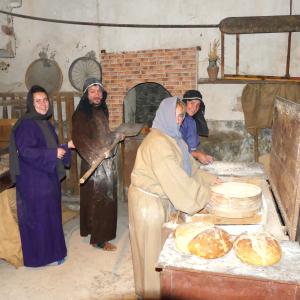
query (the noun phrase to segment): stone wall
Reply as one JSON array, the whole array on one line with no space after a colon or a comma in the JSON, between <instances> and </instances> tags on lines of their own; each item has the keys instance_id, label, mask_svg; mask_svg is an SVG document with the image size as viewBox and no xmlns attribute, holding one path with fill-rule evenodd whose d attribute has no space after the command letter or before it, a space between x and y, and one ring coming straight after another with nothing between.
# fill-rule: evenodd
<instances>
[{"instance_id":1,"label":"stone wall","mask_svg":"<svg viewBox=\"0 0 300 300\"><path fill-rule=\"evenodd\" d=\"M214 156L215 160L249 162L254 161L254 137L248 133L245 127L244 121L216 121L208 120L208 124L210 132L208 137L201 137L201 142L199 149ZM259 136L259 156L270 152L271 148L271 129L261 129Z\"/></svg>"}]
</instances>

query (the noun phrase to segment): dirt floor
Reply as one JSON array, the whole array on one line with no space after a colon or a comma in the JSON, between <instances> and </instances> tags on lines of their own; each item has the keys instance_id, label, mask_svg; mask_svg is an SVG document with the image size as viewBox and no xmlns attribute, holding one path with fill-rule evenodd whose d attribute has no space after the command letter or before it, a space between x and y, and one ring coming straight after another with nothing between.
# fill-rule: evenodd
<instances>
[{"instance_id":1,"label":"dirt floor","mask_svg":"<svg viewBox=\"0 0 300 300\"><path fill-rule=\"evenodd\" d=\"M77 216L64 224L65 235L68 251L68 255L66 260L61 266L50 266L38 268L30 268L22 267L16 270L13 266L0 259L0 299L11 300L24 300L28 299L35 300L61 300L77 300L116 299L128 300L135 299L133 273L129 237L128 224L127 203L121 202L119 206L117 237L113 242L117 247L117 252L108 252L94 248L89 245L89 238L84 238L80 237L79 228L79 217ZM76 203L72 205L76 208Z\"/></svg>"}]
</instances>

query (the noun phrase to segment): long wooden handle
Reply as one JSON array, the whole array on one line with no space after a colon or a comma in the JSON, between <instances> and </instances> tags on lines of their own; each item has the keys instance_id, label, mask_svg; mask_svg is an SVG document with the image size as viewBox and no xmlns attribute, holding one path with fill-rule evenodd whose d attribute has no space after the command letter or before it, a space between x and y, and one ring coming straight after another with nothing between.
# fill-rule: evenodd
<instances>
[{"instance_id":1,"label":"long wooden handle","mask_svg":"<svg viewBox=\"0 0 300 300\"><path fill-rule=\"evenodd\" d=\"M91 166L80 179L80 184L82 184L87 180L100 164L104 159L109 157L110 151L121 141L118 139L116 139L110 147L103 153L99 156L99 157Z\"/></svg>"}]
</instances>

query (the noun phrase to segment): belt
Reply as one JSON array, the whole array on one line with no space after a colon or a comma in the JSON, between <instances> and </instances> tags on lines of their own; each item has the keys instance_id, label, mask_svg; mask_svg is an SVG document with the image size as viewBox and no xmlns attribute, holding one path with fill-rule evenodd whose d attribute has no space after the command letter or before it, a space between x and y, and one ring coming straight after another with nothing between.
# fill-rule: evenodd
<instances>
[{"instance_id":1,"label":"belt","mask_svg":"<svg viewBox=\"0 0 300 300\"><path fill-rule=\"evenodd\" d=\"M156 194L146 191L141 188L137 187L133 185L133 187L140 191L141 191L141 192L153 197L158 198L169 199L168 197L164 196L160 196Z\"/></svg>"}]
</instances>

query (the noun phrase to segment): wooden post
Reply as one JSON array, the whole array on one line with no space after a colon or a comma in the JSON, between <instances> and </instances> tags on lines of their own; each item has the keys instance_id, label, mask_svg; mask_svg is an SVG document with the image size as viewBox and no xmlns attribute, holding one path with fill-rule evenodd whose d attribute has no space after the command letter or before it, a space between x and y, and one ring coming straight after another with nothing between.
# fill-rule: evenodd
<instances>
[{"instance_id":1,"label":"wooden post","mask_svg":"<svg viewBox=\"0 0 300 300\"><path fill-rule=\"evenodd\" d=\"M3 117L1 118L6 119L8 119L8 114L7 103L6 99L7 101L6 97L4 98L3 99Z\"/></svg>"},{"instance_id":2,"label":"wooden post","mask_svg":"<svg viewBox=\"0 0 300 300\"><path fill-rule=\"evenodd\" d=\"M80 194L79 193L79 187L78 183L79 179L78 169L77 162L77 155L76 151L72 151L71 168L70 167L69 180L69 184L72 189L72 192L76 195ZM72 136L72 118L74 111L74 94L70 93L67 93L65 98L66 108L67 131L67 141L71 140Z\"/></svg>"},{"instance_id":3,"label":"wooden post","mask_svg":"<svg viewBox=\"0 0 300 300\"><path fill-rule=\"evenodd\" d=\"M223 52L225 52L225 48L224 44L225 40L225 36L223 32L221 32L221 77L223 80L224 76L224 66L225 56L224 58L225 53Z\"/></svg>"},{"instance_id":4,"label":"wooden post","mask_svg":"<svg viewBox=\"0 0 300 300\"><path fill-rule=\"evenodd\" d=\"M255 128L254 143L254 156L255 162L258 162L259 154L259 141L258 137L259 133L259 129L257 128Z\"/></svg>"},{"instance_id":5,"label":"wooden post","mask_svg":"<svg viewBox=\"0 0 300 300\"><path fill-rule=\"evenodd\" d=\"M60 93L56 95L57 112L58 130L59 141L60 143L64 143L63 125L62 109L62 105Z\"/></svg>"},{"instance_id":6,"label":"wooden post","mask_svg":"<svg viewBox=\"0 0 300 300\"><path fill-rule=\"evenodd\" d=\"M240 46L240 35L238 34L236 34L236 75L239 75L239 54L240 48L239 50Z\"/></svg>"},{"instance_id":7,"label":"wooden post","mask_svg":"<svg viewBox=\"0 0 300 300\"><path fill-rule=\"evenodd\" d=\"M292 33L290 31L288 35L288 41L287 54L286 69L286 73L285 75L288 79L290 76L289 72L290 68L290 58L291 42L291 37Z\"/></svg>"}]
</instances>

